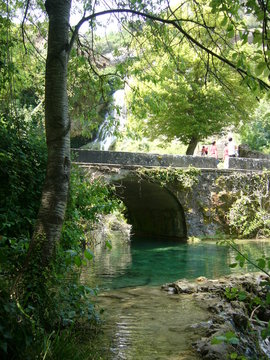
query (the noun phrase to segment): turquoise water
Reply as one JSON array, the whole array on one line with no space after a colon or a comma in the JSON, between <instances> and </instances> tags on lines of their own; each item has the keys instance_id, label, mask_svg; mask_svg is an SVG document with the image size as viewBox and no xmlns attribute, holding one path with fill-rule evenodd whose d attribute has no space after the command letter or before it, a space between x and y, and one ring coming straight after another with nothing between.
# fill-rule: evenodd
<instances>
[{"instance_id":1,"label":"turquoise water","mask_svg":"<svg viewBox=\"0 0 270 360\"><path fill-rule=\"evenodd\" d=\"M95 249L95 259L91 266L83 273L83 281L92 286L98 286L100 290L97 300L97 307L105 310L101 318L104 320L103 331L102 351L104 355L103 360L197 360L201 358L194 350L192 344L204 335L204 327L198 332L196 324L205 323L209 320L209 312L200 306L191 295L186 294L174 295L160 289L162 284L184 278L191 279L201 276L216 278L242 269L230 269L229 264L235 262L235 252L228 247L219 246L213 241L205 241L195 244L186 244L166 241L160 242L147 239L134 239L129 243L125 243L117 236L112 241L112 247L110 251L101 246ZM238 245L240 250L245 252L254 260L263 255L270 255L270 241L252 241L240 241ZM250 271L257 270L250 266L243 269Z\"/></svg>"},{"instance_id":2,"label":"turquoise water","mask_svg":"<svg viewBox=\"0 0 270 360\"><path fill-rule=\"evenodd\" d=\"M216 278L236 271L258 271L249 264L243 269L239 268L231 269L228 264L234 263L236 254L232 249L227 246L217 245L216 241L202 241L198 243L181 243L165 241L157 241L139 238L140 239L134 239L129 243L122 243L116 239L112 242L112 250L107 250L101 249L96 254L94 262L89 270L89 274L93 281L102 289L114 289L127 287L160 285L180 279L194 279L200 276L204 276L208 278ZM243 241L237 241L238 248L254 260L263 255L270 255L270 240L255 240Z\"/></svg>"}]
</instances>

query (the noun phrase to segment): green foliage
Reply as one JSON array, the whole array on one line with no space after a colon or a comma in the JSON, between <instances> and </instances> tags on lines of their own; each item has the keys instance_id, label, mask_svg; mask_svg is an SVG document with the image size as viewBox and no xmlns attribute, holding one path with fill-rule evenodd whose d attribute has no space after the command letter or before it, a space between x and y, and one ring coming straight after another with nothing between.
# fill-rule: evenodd
<instances>
[{"instance_id":1,"label":"green foliage","mask_svg":"<svg viewBox=\"0 0 270 360\"><path fill-rule=\"evenodd\" d=\"M92 72L91 67L89 55L86 51L79 55L77 50L73 49L69 63L70 68L73 70L69 72L69 82L70 86L68 90L69 96L70 111L73 121L73 125L71 131L71 137L76 137L83 136L89 139L91 139L98 127L103 120L108 107L108 103L111 99L112 85L107 81L106 77L99 77Z\"/></svg>"},{"instance_id":2,"label":"green foliage","mask_svg":"<svg viewBox=\"0 0 270 360\"><path fill-rule=\"evenodd\" d=\"M0 204L0 290L0 341L3 358L19 358L25 346L31 346L34 340L44 332L31 316L33 309L30 305L22 307L11 295L14 280L20 270L25 259L39 206L42 187L45 175L46 157L46 147L44 139L44 133L39 113L31 114L30 110L17 110L17 116L0 114L0 136L1 140L0 161L0 179L1 183Z\"/></svg>"},{"instance_id":3,"label":"green foliage","mask_svg":"<svg viewBox=\"0 0 270 360\"><path fill-rule=\"evenodd\" d=\"M137 47L137 61L132 64L132 89L128 101L130 110L132 114L129 119L130 132L141 133L152 140L161 135L164 135L164 142L177 138L187 146L192 140L200 141L208 137L221 134L224 129L232 125L238 126L240 121L247 122L252 108L255 104L255 97L248 92L244 92L241 78L236 78L233 71L209 59L209 55L198 53L198 49L190 45L189 41L184 38L180 40L175 29L170 27L159 29L156 35L150 27L145 27L140 43L144 45ZM219 26L219 18L209 14L209 8L202 3L190 2L181 8L176 9L174 16L188 19L185 23L185 30L195 38L210 46L212 50L225 54L228 58L235 52L225 35L218 37L217 32L211 33L212 27ZM197 24L205 20L208 27L207 31L202 27L194 25L193 20Z\"/></svg>"},{"instance_id":4,"label":"green foliage","mask_svg":"<svg viewBox=\"0 0 270 360\"><path fill-rule=\"evenodd\" d=\"M261 335L264 340L269 337L270 337L270 322L269 320L267 327L261 331Z\"/></svg>"},{"instance_id":5,"label":"green foliage","mask_svg":"<svg viewBox=\"0 0 270 360\"><path fill-rule=\"evenodd\" d=\"M230 209L229 218L231 228L233 232L237 232L237 235L246 238L251 237L255 237L258 235L266 237L270 235L270 218L269 209L265 209L261 208L258 200L252 199L248 196L242 196L240 199L236 200Z\"/></svg>"},{"instance_id":6,"label":"green foliage","mask_svg":"<svg viewBox=\"0 0 270 360\"><path fill-rule=\"evenodd\" d=\"M126 47L129 43L131 40L131 35L128 31L124 29L121 33L119 32L110 32L105 36L107 37L101 37L97 38L96 43L96 51L100 54L110 54L110 53L117 57L117 56L121 55L120 50L122 48Z\"/></svg>"},{"instance_id":7,"label":"green foliage","mask_svg":"<svg viewBox=\"0 0 270 360\"><path fill-rule=\"evenodd\" d=\"M27 26L27 32L29 41L26 52L23 44L20 40L21 34L21 27L13 23L13 17L17 10L12 8L17 2L9 3L9 12L7 15L4 10L2 16L0 8L0 44L1 48L0 57L0 111L5 114L16 112L18 108L23 107L37 106L44 97L43 92L43 80L45 73L45 60L41 52L35 55L37 44L41 41L42 31L46 24L39 24L39 29L35 26Z\"/></svg>"},{"instance_id":8,"label":"green foliage","mask_svg":"<svg viewBox=\"0 0 270 360\"><path fill-rule=\"evenodd\" d=\"M227 332L223 335L218 336L214 338L213 337L212 344L219 344L224 342L225 343L235 345L239 344L239 339L235 334L234 332Z\"/></svg>"},{"instance_id":9,"label":"green foliage","mask_svg":"<svg viewBox=\"0 0 270 360\"><path fill-rule=\"evenodd\" d=\"M247 71L244 81L256 92L260 88L265 88L265 85L259 80L263 80L269 84L268 77L270 72L269 65L269 58L270 54L269 49L269 25L265 21L269 15L269 7L263 2L259 2L255 0L250 0L244 3L239 0L231 1L212 0L210 3L211 11L216 15L222 15L223 19L220 25L224 28L225 33L230 37L239 38L238 43L242 48L248 44L252 43L254 51L251 56L246 51L246 46L241 53L241 58L239 58L240 52L232 60L238 60L237 66Z\"/></svg>"},{"instance_id":10,"label":"green foliage","mask_svg":"<svg viewBox=\"0 0 270 360\"><path fill-rule=\"evenodd\" d=\"M140 168L136 171L140 178L147 181L152 182L158 182L161 186L165 186L171 183L177 182L177 186L181 186L185 189L189 189L193 187L192 186L198 182L198 175L200 174L200 170L192 167L185 169L173 168L170 167L166 168L150 168L152 169L144 168Z\"/></svg>"},{"instance_id":11,"label":"green foliage","mask_svg":"<svg viewBox=\"0 0 270 360\"><path fill-rule=\"evenodd\" d=\"M1 183L0 196L0 234L10 237L17 236L29 236L35 220L39 206L42 186L45 176L45 170L47 155L43 127L39 118L34 116L30 117L30 111L25 111L14 117L0 115L0 136L1 140L0 157L0 179Z\"/></svg>"},{"instance_id":12,"label":"green foliage","mask_svg":"<svg viewBox=\"0 0 270 360\"><path fill-rule=\"evenodd\" d=\"M246 299L247 297L247 293L244 291L239 290L238 288L233 287L231 288L226 288L224 293L226 298L229 300L237 300L242 301Z\"/></svg>"},{"instance_id":13,"label":"green foliage","mask_svg":"<svg viewBox=\"0 0 270 360\"><path fill-rule=\"evenodd\" d=\"M241 136L241 140L243 144L248 144L250 148L256 150L268 153L270 152L270 105L268 99L262 99L259 104L259 105L251 116L251 119L248 124L243 125L240 132Z\"/></svg>"},{"instance_id":14,"label":"green foliage","mask_svg":"<svg viewBox=\"0 0 270 360\"><path fill-rule=\"evenodd\" d=\"M103 38L96 37L92 38L93 33L86 33L76 48L73 48L70 55L69 66L71 70L68 74L69 109L72 119L71 138L77 137L78 138L82 136L92 140L99 126L103 122L112 102L112 94L117 90L123 87L123 80L125 72L125 60L121 60L114 64L109 60L108 53L116 57L120 55L120 49L126 46L126 42L125 38L129 33L120 33L112 33Z\"/></svg>"},{"instance_id":15,"label":"green foliage","mask_svg":"<svg viewBox=\"0 0 270 360\"><path fill-rule=\"evenodd\" d=\"M73 244L72 251L76 250L80 252L81 247L86 245L87 243L91 243L91 239L87 239L87 233L93 229L94 223L98 221L99 215L104 214L109 214L119 209L120 213L123 209L123 204L114 195L114 188L106 183L101 179L90 180L87 176L79 167L74 166L71 173L69 198L65 221L63 227L61 243L64 249L68 251L70 244ZM79 264L79 259L75 258L77 262ZM75 249L74 248L74 244L77 244Z\"/></svg>"},{"instance_id":16,"label":"green foliage","mask_svg":"<svg viewBox=\"0 0 270 360\"><path fill-rule=\"evenodd\" d=\"M186 151L186 146L181 143L180 141L174 140L170 142L165 142L161 137L151 141L145 138L139 138L138 133L131 134L131 132L127 132L126 136L121 137L123 138L118 138L115 148L116 151L144 152L150 153L163 154L171 154L184 155Z\"/></svg>"},{"instance_id":17,"label":"green foliage","mask_svg":"<svg viewBox=\"0 0 270 360\"><path fill-rule=\"evenodd\" d=\"M245 356L241 355L239 355L235 352L234 352L230 354L229 355L229 359L234 360L246 360L247 358Z\"/></svg>"},{"instance_id":18,"label":"green foliage","mask_svg":"<svg viewBox=\"0 0 270 360\"><path fill-rule=\"evenodd\" d=\"M230 228L231 234L241 238L266 237L270 236L270 214L269 191L270 174L268 170L261 173L251 173L247 174L239 173L232 174L229 178L220 177L217 183L222 187L225 180L226 182L226 187L228 190L225 195L223 192L223 202L227 203L229 207L227 214L227 221Z\"/></svg>"},{"instance_id":19,"label":"green foliage","mask_svg":"<svg viewBox=\"0 0 270 360\"><path fill-rule=\"evenodd\" d=\"M258 270L262 272L267 275L267 279L259 284L263 289L263 291L257 291L258 294L254 293L251 291L247 292L235 287L226 288L224 294L227 300L232 301L237 300L242 301L246 304L249 311L250 315L249 321L251 321L255 313L259 309L263 310L269 309L270 301L270 261L270 257L263 256L254 261L245 254L240 251L234 241L223 240L219 243L223 244L228 245L237 253L236 259L239 263L234 263L229 266L234 267L238 266L243 267L246 261L247 262L252 265ZM265 327L265 321L261 322L260 318L257 316L257 321L262 324L261 336L263 340L270 336L270 320Z\"/></svg>"},{"instance_id":20,"label":"green foliage","mask_svg":"<svg viewBox=\"0 0 270 360\"><path fill-rule=\"evenodd\" d=\"M91 181L87 180L81 171L75 167L71 175L71 184L69 201L61 241L55 255L55 259L49 268L33 277L34 272L40 267L33 263L31 274L25 274L24 281L27 285L25 293L19 301L11 297L14 281L21 270L28 249L41 192L42 183L44 176L46 155L42 133L35 122L31 126L21 117L19 130L12 124L3 121L1 129L3 136L1 159L3 166L1 166L1 176L6 179L5 197L1 196L2 215L5 220L1 229L0 256L0 328L1 355L3 359L15 359L35 358L38 353L51 359L59 349L56 345L63 329L77 326L82 322L90 324L93 329L99 324L99 317L92 301L96 294L96 290L80 284L80 277L82 266L87 266L88 262L93 260L93 254L86 244L87 240L85 236L86 230L92 228L99 214L106 214L116 209L120 210L121 204L113 197L113 189L106 185L101 180Z\"/></svg>"}]
</instances>

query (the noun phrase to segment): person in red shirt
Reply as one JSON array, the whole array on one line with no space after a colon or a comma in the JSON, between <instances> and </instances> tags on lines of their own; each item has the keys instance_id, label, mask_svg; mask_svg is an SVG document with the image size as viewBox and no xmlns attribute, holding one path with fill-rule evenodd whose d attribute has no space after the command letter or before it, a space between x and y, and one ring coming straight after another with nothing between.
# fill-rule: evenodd
<instances>
[{"instance_id":1,"label":"person in red shirt","mask_svg":"<svg viewBox=\"0 0 270 360\"><path fill-rule=\"evenodd\" d=\"M208 154L208 147L203 145L202 148L201 152L201 156L207 156Z\"/></svg>"}]
</instances>

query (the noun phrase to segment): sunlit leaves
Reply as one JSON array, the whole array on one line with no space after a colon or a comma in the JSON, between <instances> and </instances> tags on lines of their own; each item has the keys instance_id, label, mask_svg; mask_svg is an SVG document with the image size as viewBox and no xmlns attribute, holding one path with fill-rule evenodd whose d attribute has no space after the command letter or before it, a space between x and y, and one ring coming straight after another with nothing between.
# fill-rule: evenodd
<instances>
[{"instance_id":1,"label":"sunlit leaves","mask_svg":"<svg viewBox=\"0 0 270 360\"><path fill-rule=\"evenodd\" d=\"M244 3L238 0L232 1L211 0L210 5L213 13L218 14L223 14L224 17L221 26L226 27L227 36L232 39L234 35L239 35L243 45L248 44L252 44L257 47L261 48L261 52L264 54L264 58L258 59L259 63L254 57L255 63L254 65L255 71L253 75L256 77L260 77L264 76L264 81L269 84L268 78L269 73L268 69L269 63L269 55L267 52L269 48L269 22L266 20L269 16L269 8L268 10L263 2L258 2L255 0L249 0ZM247 57L244 64L249 62ZM236 66L242 67L243 63Z\"/></svg>"},{"instance_id":2,"label":"sunlit leaves","mask_svg":"<svg viewBox=\"0 0 270 360\"><path fill-rule=\"evenodd\" d=\"M191 138L195 136L199 140L214 134L218 134L225 125L236 123L240 120L240 115L250 110L254 100L248 93L244 95L242 87L233 74L226 69L222 68L219 63L211 59L208 71L205 67L207 56L200 55L184 41L179 43L174 31L166 30L166 35L170 44L165 46L162 40L154 39L154 51L151 36L148 40L147 28L146 35L142 38L144 46L143 55L133 66L133 91L130 100L130 107L135 119L145 119L137 126L144 127L145 136L164 135L171 139L178 137L183 143L188 144ZM231 55L237 66L244 68L246 63L245 52L234 51ZM235 30L230 24L230 32ZM161 35L164 35L164 28ZM229 51L225 47L224 51Z\"/></svg>"},{"instance_id":3,"label":"sunlit leaves","mask_svg":"<svg viewBox=\"0 0 270 360\"><path fill-rule=\"evenodd\" d=\"M251 116L251 120L248 125L243 125L240 132L243 143L248 144L252 149L261 151L266 152L270 152L270 105L268 99L262 99L259 103L255 111Z\"/></svg>"}]
</instances>

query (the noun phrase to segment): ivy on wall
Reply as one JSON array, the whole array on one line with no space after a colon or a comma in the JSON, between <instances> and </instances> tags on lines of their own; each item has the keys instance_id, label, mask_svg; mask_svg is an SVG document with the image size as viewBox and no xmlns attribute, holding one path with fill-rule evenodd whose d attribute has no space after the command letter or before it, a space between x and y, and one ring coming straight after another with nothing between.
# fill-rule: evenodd
<instances>
[{"instance_id":1,"label":"ivy on wall","mask_svg":"<svg viewBox=\"0 0 270 360\"><path fill-rule=\"evenodd\" d=\"M217 179L217 183L218 187L223 188L221 192L213 194L212 198L216 206L216 212L219 220L227 225L231 234L240 238L269 237L270 235L270 204L269 193L270 171L264 171L261 173L235 173L228 177L222 176Z\"/></svg>"},{"instance_id":2,"label":"ivy on wall","mask_svg":"<svg viewBox=\"0 0 270 360\"><path fill-rule=\"evenodd\" d=\"M163 187L169 184L177 182L178 186L182 187L184 189L191 189L194 185L198 183L198 177L202 170L196 168L190 167L187 169L167 167L168 168L153 167L155 168L140 168L135 171L141 180L145 180L149 182L154 182L159 184Z\"/></svg>"}]
</instances>

